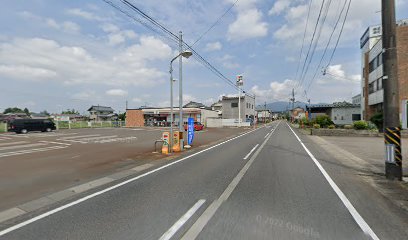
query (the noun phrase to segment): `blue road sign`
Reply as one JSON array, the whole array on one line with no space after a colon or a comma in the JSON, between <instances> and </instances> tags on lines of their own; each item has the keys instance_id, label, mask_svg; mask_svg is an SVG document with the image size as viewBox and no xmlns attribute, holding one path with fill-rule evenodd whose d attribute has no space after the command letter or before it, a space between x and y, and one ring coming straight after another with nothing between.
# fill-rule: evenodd
<instances>
[{"instance_id":1,"label":"blue road sign","mask_svg":"<svg viewBox=\"0 0 408 240\"><path fill-rule=\"evenodd\" d=\"M188 140L187 144L190 145L192 144L194 137L194 118L188 118Z\"/></svg>"}]
</instances>

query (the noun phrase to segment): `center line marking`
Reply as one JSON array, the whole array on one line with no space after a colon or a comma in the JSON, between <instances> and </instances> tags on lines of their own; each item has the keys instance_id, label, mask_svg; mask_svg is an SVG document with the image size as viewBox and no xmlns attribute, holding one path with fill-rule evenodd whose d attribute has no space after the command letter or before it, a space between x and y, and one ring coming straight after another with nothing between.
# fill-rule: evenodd
<instances>
[{"instance_id":1,"label":"center line marking","mask_svg":"<svg viewBox=\"0 0 408 240\"><path fill-rule=\"evenodd\" d=\"M197 238L197 237L210 220L215 214L216 212L223 203L228 200L229 197L237 186L259 154L268 141L271 137L273 132L272 132L267 139L264 140L264 141L247 163L244 166L240 171L234 178L224 191L219 198L212 202L211 204L202 214L186 233L183 235L182 240L193 240ZM275 128L275 130L280 125L280 120Z\"/></svg>"},{"instance_id":2,"label":"center line marking","mask_svg":"<svg viewBox=\"0 0 408 240\"><path fill-rule=\"evenodd\" d=\"M168 231L161 236L159 240L167 240L171 239L176 232L192 217L195 213L205 202L205 200L203 199L201 199L180 218Z\"/></svg>"},{"instance_id":3,"label":"center line marking","mask_svg":"<svg viewBox=\"0 0 408 240\"><path fill-rule=\"evenodd\" d=\"M246 160L252 153L259 145L260 144L256 144L252 149L243 159Z\"/></svg>"}]
</instances>

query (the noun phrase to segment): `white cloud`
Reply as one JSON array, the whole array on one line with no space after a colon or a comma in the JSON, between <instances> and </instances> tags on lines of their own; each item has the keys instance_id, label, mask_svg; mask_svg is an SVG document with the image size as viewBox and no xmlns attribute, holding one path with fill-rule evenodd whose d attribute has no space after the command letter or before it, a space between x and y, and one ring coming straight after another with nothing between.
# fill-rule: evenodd
<instances>
[{"instance_id":1,"label":"white cloud","mask_svg":"<svg viewBox=\"0 0 408 240\"><path fill-rule=\"evenodd\" d=\"M107 91L106 90L106 95L113 96L118 96L123 97L128 95L128 92L126 90L120 89L111 89Z\"/></svg>"},{"instance_id":2,"label":"white cloud","mask_svg":"<svg viewBox=\"0 0 408 240\"><path fill-rule=\"evenodd\" d=\"M83 10L79 8L75 8L73 9L68 9L66 12L70 15L81 17L87 20L103 21L105 19L101 17L100 17L93 13Z\"/></svg>"},{"instance_id":3,"label":"white cloud","mask_svg":"<svg viewBox=\"0 0 408 240\"><path fill-rule=\"evenodd\" d=\"M207 43L206 46L205 50L208 51L213 51L220 50L222 49L222 45L221 43L217 41L218 42Z\"/></svg>"},{"instance_id":4,"label":"white cloud","mask_svg":"<svg viewBox=\"0 0 408 240\"><path fill-rule=\"evenodd\" d=\"M295 81L288 79L284 80L286 81L281 82L273 81L269 84L269 88L263 89L256 85L251 88L251 92L255 94L256 96L257 101L263 102L264 101L270 102L273 101L288 101L291 90L295 84Z\"/></svg>"},{"instance_id":5,"label":"white cloud","mask_svg":"<svg viewBox=\"0 0 408 240\"><path fill-rule=\"evenodd\" d=\"M262 21L262 12L256 8L255 4L256 0L245 0L239 2L236 7L237 11L237 17L235 21L229 25L228 30L227 36L228 40L238 41L266 36L268 32L268 24Z\"/></svg>"},{"instance_id":6,"label":"white cloud","mask_svg":"<svg viewBox=\"0 0 408 240\"><path fill-rule=\"evenodd\" d=\"M153 37L146 36L142 36L138 43L119 51L113 55L105 57L98 57L93 55L83 48L75 46L64 46L55 41L41 38L23 39L16 39L6 42L0 43L0 76L7 77L11 79L30 81L46 80L50 80L67 84L101 84L115 86L124 86L131 85L148 87L160 84L168 74L162 71L150 66L152 62L169 59L171 54L171 48L160 40Z\"/></svg>"},{"instance_id":7,"label":"white cloud","mask_svg":"<svg viewBox=\"0 0 408 240\"><path fill-rule=\"evenodd\" d=\"M28 19L34 21L38 21L53 29L60 30L71 33L78 33L81 29L79 25L71 21L58 22L54 19L50 18L44 18L27 11L24 11L19 13L20 16L26 19Z\"/></svg>"},{"instance_id":8,"label":"white cloud","mask_svg":"<svg viewBox=\"0 0 408 240\"><path fill-rule=\"evenodd\" d=\"M278 15L288 8L290 5L290 0L277 0L274 4L273 6L268 13L270 15Z\"/></svg>"},{"instance_id":9,"label":"white cloud","mask_svg":"<svg viewBox=\"0 0 408 240\"><path fill-rule=\"evenodd\" d=\"M117 45L123 43L127 40L135 39L137 38L137 34L134 31L130 30L122 30L117 26L113 24L109 23L101 26L102 30L108 33L108 41L109 45Z\"/></svg>"}]
</instances>

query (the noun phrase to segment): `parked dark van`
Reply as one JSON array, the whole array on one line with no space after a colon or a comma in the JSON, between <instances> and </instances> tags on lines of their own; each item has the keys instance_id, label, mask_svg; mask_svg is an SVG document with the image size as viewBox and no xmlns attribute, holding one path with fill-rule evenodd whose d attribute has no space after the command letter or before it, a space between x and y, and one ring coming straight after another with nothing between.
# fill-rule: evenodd
<instances>
[{"instance_id":1,"label":"parked dark van","mask_svg":"<svg viewBox=\"0 0 408 240\"><path fill-rule=\"evenodd\" d=\"M56 127L53 121L46 119L14 119L9 122L8 127L8 131L12 132L21 133L25 134L26 133L30 131L34 131L51 132L51 131L56 129Z\"/></svg>"}]
</instances>

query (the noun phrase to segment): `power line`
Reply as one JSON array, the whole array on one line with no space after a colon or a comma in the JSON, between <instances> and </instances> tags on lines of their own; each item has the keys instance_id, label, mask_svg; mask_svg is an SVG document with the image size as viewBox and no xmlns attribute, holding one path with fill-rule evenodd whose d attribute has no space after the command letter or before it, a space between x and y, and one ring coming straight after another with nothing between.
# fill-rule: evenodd
<instances>
[{"instance_id":1,"label":"power line","mask_svg":"<svg viewBox=\"0 0 408 240\"><path fill-rule=\"evenodd\" d=\"M203 38L203 36L207 34L212 28L216 26L227 13L234 7L239 0L237 0L220 16L202 35L198 36L200 37L190 46L192 47Z\"/></svg>"},{"instance_id":2,"label":"power line","mask_svg":"<svg viewBox=\"0 0 408 240\"><path fill-rule=\"evenodd\" d=\"M167 34L170 41L177 42L179 41L179 37L164 26L145 13L139 8L135 6L126 0L121 0L121 2L152 24L157 27L166 34ZM228 78L223 74L216 68L206 60L196 51L189 45L182 40L183 46L187 48L193 52L193 57L205 67L215 74L221 79L225 81L234 88L238 90L239 89L235 84L235 83ZM139 20L132 17L130 17L133 19L147 27L151 30L153 29L148 25L142 23L144 22ZM114 6L113 2L106 0L102 0L112 6ZM245 95L252 97L249 93L245 93ZM152 30L156 33L158 33L157 29ZM118 7L114 7L119 10ZM125 11L120 11L123 13ZM128 14L125 15L129 16Z\"/></svg>"},{"instance_id":3,"label":"power line","mask_svg":"<svg viewBox=\"0 0 408 240\"><path fill-rule=\"evenodd\" d=\"M309 3L308 11L307 16L305 28L303 36L301 49L300 51L299 60L297 66L297 68L295 76L295 80L297 79L298 71L299 73L300 63L302 58L304 45L306 33L307 31L309 19L310 13L312 2L314 0L310 0ZM296 83L297 82L293 83L296 84ZM295 86L296 85L292 86L295 87Z\"/></svg>"},{"instance_id":4,"label":"power line","mask_svg":"<svg viewBox=\"0 0 408 240\"><path fill-rule=\"evenodd\" d=\"M302 76L305 69L306 63L314 40L315 35L321 15L325 0L323 0L320 8L319 13L314 29L309 47L307 52L306 57L304 61L301 73L301 77ZM299 80L297 85L296 88L299 86L301 86L302 83L300 81L302 80Z\"/></svg>"},{"instance_id":5,"label":"power line","mask_svg":"<svg viewBox=\"0 0 408 240\"><path fill-rule=\"evenodd\" d=\"M342 25L338 38L336 42L336 44L332 53L329 61L326 67L327 68L330 64L333 58L335 53L340 39L344 28L345 23L347 19L351 3L351 0L349 0L348 6L346 12Z\"/></svg>"},{"instance_id":6,"label":"power line","mask_svg":"<svg viewBox=\"0 0 408 240\"><path fill-rule=\"evenodd\" d=\"M323 18L320 25L315 43L314 43L312 51L305 71L303 77L301 78L301 82L303 83L309 70L310 65L314 56L317 46L318 45L322 30L324 26L327 16L331 4L331 0L329 0L325 6L327 6L326 7L323 14Z\"/></svg>"},{"instance_id":7,"label":"power line","mask_svg":"<svg viewBox=\"0 0 408 240\"><path fill-rule=\"evenodd\" d=\"M306 90L307 92L315 79L317 75L317 73L322 63L327 51L330 44L332 38L337 28L338 24L340 21L342 15L344 11L347 1L348 0L345 0L342 8L336 22L332 32L326 45L323 53L319 63L313 76Z\"/></svg>"}]
</instances>

